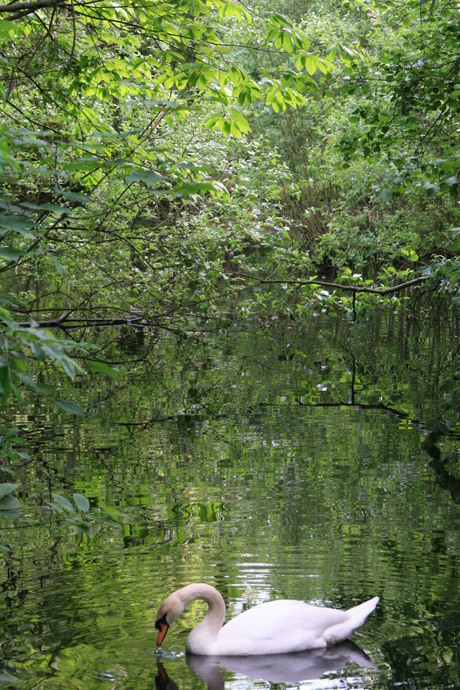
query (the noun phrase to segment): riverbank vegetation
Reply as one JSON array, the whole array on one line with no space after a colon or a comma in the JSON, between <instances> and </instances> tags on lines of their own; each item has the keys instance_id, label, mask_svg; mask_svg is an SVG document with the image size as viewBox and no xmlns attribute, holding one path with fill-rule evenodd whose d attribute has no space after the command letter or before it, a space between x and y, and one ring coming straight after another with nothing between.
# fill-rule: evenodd
<instances>
[{"instance_id":1,"label":"riverbank vegetation","mask_svg":"<svg viewBox=\"0 0 460 690\"><path fill-rule=\"evenodd\" d=\"M111 357L112 327L130 327L183 336L200 328L226 329L250 319L300 320L312 308L347 311L354 320L371 305L384 304L396 308L428 291L439 306L453 310L458 306L460 227L458 207L458 166L459 30L456 4L448 0L416 1L283 2L262 0L252 4L219 0L177 0L106 3L59 0L21 1L0 5L0 134L0 245L0 405L17 405L28 391L47 396L68 413L82 412L74 402L60 396L50 366L75 381L87 371L115 378L126 364ZM444 374L448 391L445 404L456 410L459 390L454 359ZM13 484L5 484L0 504L14 516ZM11 459L14 445L4 428L2 451Z\"/></svg>"}]
</instances>

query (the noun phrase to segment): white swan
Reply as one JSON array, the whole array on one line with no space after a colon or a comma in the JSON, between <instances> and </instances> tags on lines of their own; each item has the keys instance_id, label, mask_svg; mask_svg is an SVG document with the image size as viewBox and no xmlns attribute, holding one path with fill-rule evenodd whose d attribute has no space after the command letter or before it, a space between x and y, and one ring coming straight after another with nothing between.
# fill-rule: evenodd
<instances>
[{"instance_id":1,"label":"white swan","mask_svg":"<svg viewBox=\"0 0 460 690\"><path fill-rule=\"evenodd\" d=\"M378 596L346 611L309 605L302 601L288 600L276 600L259 605L240 614L222 627L226 612L224 600L218 591L208 584L198 583L188 585L174 592L163 601L157 613L155 626L158 630L157 645L161 645L171 624L178 618L190 602L202 598L208 605L208 611L205 617L189 634L186 644L187 651L200 655L217 655L240 656L287 653L322 648L345 640L361 625L375 608L379 600Z\"/></svg>"}]
</instances>

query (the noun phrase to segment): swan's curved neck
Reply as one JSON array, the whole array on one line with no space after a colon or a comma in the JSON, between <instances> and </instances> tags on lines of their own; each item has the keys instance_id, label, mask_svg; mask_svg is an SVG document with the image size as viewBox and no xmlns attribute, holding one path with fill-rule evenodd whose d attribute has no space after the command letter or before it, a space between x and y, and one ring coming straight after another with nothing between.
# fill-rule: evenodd
<instances>
[{"instance_id":1,"label":"swan's curved neck","mask_svg":"<svg viewBox=\"0 0 460 690\"><path fill-rule=\"evenodd\" d=\"M218 622L219 629L221 627L225 618L226 608L223 598L219 592L212 586L202 583L194 583L186 586L176 592L183 603L184 608L190 603L198 599L204 600L208 605L208 612L204 620L210 620Z\"/></svg>"},{"instance_id":2,"label":"swan's curved neck","mask_svg":"<svg viewBox=\"0 0 460 690\"><path fill-rule=\"evenodd\" d=\"M190 650L197 651L199 646L200 648L204 642L208 645L216 640L225 618L226 608L223 598L215 588L209 585L202 583L196 583L184 587L176 593L179 597L183 604L184 608L190 603L198 599L204 600L208 605L208 612L204 618L192 631L189 636L187 645Z\"/></svg>"}]
</instances>

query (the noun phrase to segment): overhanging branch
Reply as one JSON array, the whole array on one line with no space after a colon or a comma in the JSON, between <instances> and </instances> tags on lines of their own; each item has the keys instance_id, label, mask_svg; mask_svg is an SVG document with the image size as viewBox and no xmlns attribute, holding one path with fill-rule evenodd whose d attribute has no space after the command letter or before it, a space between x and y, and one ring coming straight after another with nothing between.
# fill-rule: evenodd
<instances>
[{"instance_id":1,"label":"overhanging branch","mask_svg":"<svg viewBox=\"0 0 460 690\"><path fill-rule=\"evenodd\" d=\"M251 279L261 284L275 284L290 285L300 287L307 285L315 285L357 293L367 293L381 295L391 294L422 283L427 280L427 276L420 276L395 286L384 288L377 288L366 286L348 285L316 279L302 280L266 279L236 271L232 273L239 278Z\"/></svg>"},{"instance_id":2,"label":"overhanging branch","mask_svg":"<svg viewBox=\"0 0 460 690\"><path fill-rule=\"evenodd\" d=\"M0 13L9 14L15 12L23 13L27 14L43 8L54 7L65 4L69 0L35 0L30 2L15 2L5 5L0 6Z\"/></svg>"},{"instance_id":3,"label":"overhanging branch","mask_svg":"<svg viewBox=\"0 0 460 690\"><path fill-rule=\"evenodd\" d=\"M32 326L40 328L61 328L65 329L76 328L99 328L105 326L113 326L124 325L142 327L146 327L151 324L141 316L134 317L106 318L67 318L71 311L70 309L62 314L58 319L51 319L35 322L28 321L16 323L17 327L28 328Z\"/></svg>"}]
</instances>

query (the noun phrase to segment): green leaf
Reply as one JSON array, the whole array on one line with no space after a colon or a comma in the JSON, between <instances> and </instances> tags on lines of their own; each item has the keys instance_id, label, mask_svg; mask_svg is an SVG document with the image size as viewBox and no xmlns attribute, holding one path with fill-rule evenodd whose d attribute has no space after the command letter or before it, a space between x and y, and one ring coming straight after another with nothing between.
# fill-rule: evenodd
<instances>
[{"instance_id":1,"label":"green leaf","mask_svg":"<svg viewBox=\"0 0 460 690\"><path fill-rule=\"evenodd\" d=\"M26 252L20 250L16 250L10 247L0 247L0 257L1 257L9 261L17 261L24 256L25 256Z\"/></svg>"},{"instance_id":2,"label":"green leaf","mask_svg":"<svg viewBox=\"0 0 460 690\"><path fill-rule=\"evenodd\" d=\"M85 521L81 519L76 518L71 520L71 523L76 527L78 531L84 534L91 534L92 532L90 525Z\"/></svg>"},{"instance_id":3,"label":"green leaf","mask_svg":"<svg viewBox=\"0 0 460 690\"><path fill-rule=\"evenodd\" d=\"M8 674L0 673L0 684L12 684L19 683L19 679L15 677Z\"/></svg>"},{"instance_id":4,"label":"green leaf","mask_svg":"<svg viewBox=\"0 0 460 690\"><path fill-rule=\"evenodd\" d=\"M85 194L74 192L70 192L66 190L60 189L56 189L56 193L70 201L79 204L86 204L90 202L91 198Z\"/></svg>"},{"instance_id":5,"label":"green leaf","mask_svg":"<svg viewBox=\"0 0 460 690\"><path fill-rule=\"evenodd\" d=\"M196 194L204 194L208 192L212 194L216 194L221 195L225 193L225 188L221 183L214 181L216 182L208 182L186 183L175 186L171 191L171 193L179 196L187 197Z\"/></svg>"},{"instance_id":6,"label":"green leaf","mask_svg":"<svg viewBox=\"0 0 460 690\"><path fill-rule=\"evenodd\" d=\"M0 393L1 397L0 399L0 403L5 403L6 399L7 399L11 392L11 387L10 370L8 366L0 367Z\"/></svg>"},{"instance_id":7,"label":"green leaf","mask_svg":"<svg viewBox=\"0 0 460 690\"><path fill-rule=\"evenodd\" d=\"M294 49L293 40L290 29L285 29L282 33L282 46L285 51L290 54L292 53Z\"/></svg>"},{"instance_id":8,"label":"green leaf","mask_svg":"<svg viewBox=\"0 0 460 690\"><path fill-rule=\"evenodd\" d=\"M244 133L248 133L250 131L250 127L248 122L246 118L239 112L237 111L233 111L232 113L232 117L239 130Z\"/></svg>"},{"instance_id":9,"label":"green leaf","mask_svg":"<svg viewBox=\"0 0 460 690\"><path fill-rule=\"evenodd\" d=\"M219 114L217 114L212 116L207 120L205 125L205 129L214 129L214 128L218 127L219 123L222 118Z\"/></svg>"},{"instance_id":10,"label":"green leaf","mask_svg":"<svg viewBox=\"0 0 460 690\"><path fill-rule=\"evenodd\" d=\"M7 495L0 499L0 510L4 511L7 510L14 510L19 508L19 501L15 496Z\"/></svg>"},{"instance_id":11,"label":"green leaf","mask_svg":"<svg viewBox=\"0 0 460 690\"><path fill-rule=\"evenodd\" d=\"M96 514L87 514L87 519L93 522L100 524L119 527L119 523L118 523L113 519L104 511L104 512Z\"/></svg>"},{"instance_id":12,"label":"green leaf","mask_svg":"<svg viewBox=\"0 0 460 690\"><path fill-rule=\"evenodd\" d=\"M5 517L8 519L14 519L18 517L20 513L19 509L20 505L18 499L8 494L0 499L0 516Z\"/></svg>"},{"instance_id":13,"label":"green leaf","mask_svg":"<svg viewBox=\"0 0 460 690\"><path fill-rule=\"evenodd\" d=\"M310 75L314 75L316 71L317 67L316 61L314 56L308 56L306 59L305 63L305 67L307 71Z\"/></svg>"},{"instance_id":14,"label":"green leaf","mask_svg":"<svg viewBox=\"0 0 460 690\"><path fill-rule=\"evenodd\" d=\"M90 508L90 503L88 499L83 495L78 493L74 493L72 497L75 503L81 512L82 510L83 514L88 512Z\"/></svg>"},{"instance_id":15,"label":"green leaf","mask_svg":"<svg viewBox=\"0 0 460 690\"><path fill-rule=\"evenodd\" d=\"M431 183L427 183L423 186L428 196L431 197L437 196L440 190L440 188L437 184Z\"/></svg>"},{"instance_id":16,"label":"green leaf","mask_svg":"<svg viewBox=\"0 0 460 690\"><path fill-rule=\"evenodd\" d=\"M51 360L59 362L67 376L73 380L75 378L76 370L83 371L81 367L63 352L60 343L48 340L48 342L42 344L43 351Z\"/></svg>"},{"instance_id":17,"label":"green leaf","mask_svg":"<svg viewBox=\"0 0 460 690\"><path fill-rule=\"evenodd\" d=\"M223 119L221 127L221 130L224 135L224 136L229 137L231 133L231 121L227 119Z\"/></svg>"},{"instance_id":18,"label":"green leaf","mask_svg":"<svg viewBox=\"0 0 460 690\"><path fill-rule=\"evenodd\" d=\"M57 493L53 492L52 495L55 502L67 512L73 514L77 513L76 512L74 507L66 498L61 495Z\"/></svg>"},{"instance_id":19,"label":"green leaf","mask_svg":"<svg viewBox=\"0 0 460 690\"><path fill-rule=\"evenodd\" d=\"M25 370L25 363L23 358L17 357L15 357L10 360L9 367L10 365L10 370L16 374L21 374L26 371Z\"/></svg>"},{"instance_id":20,"label":"green leaf","mask_svg":"<svg viewBox=\"0 0 460 690\"><path fill-rule=\"evenodd\" d=\"M67 413L80 416L83 416L84 412L79 406L71 401L65 400L58 400L53 404L58 407Z\"/></svg>"},{"instance_id":21,"label":"green leaf","mask_svg":"<svg viewBox=\"0 0 460 690\"><path fill-rule=\"evenodd\" d=\"M125 177L127 182L143 182L149 186L153 186L167 181L165 177L159 173L154 171L150 171L138 170Z\"/></svg>"},{"instance_id":22,"label":"green leaf","mask_svg":"<svg viewBox=\"0 0 460 690\"><path fill-rule=\"evenodd\" d=\"M290 20L285 16L280 13L276 12L275 12L270 15L269 20L273 25L281 28L282 27L287 26L291 24Z\"/></svg>"},{"instance_id":23,"label":"green leaf","mask_svg":"<svg viewBox=\"0 0 460 690\"><path fill-rule=\"evenodd\" d=\"M4 483L0 484L0 499L10 494L17 489L19 485L18 484L10 483Z\"/></svg>"},{"instance_id":24,"label":"green leaf","mask_svg":"<svg viewBox=\"0 0 460 690\"><path fill-rule=\"evenodd\" d=\"M93 372L101 373L113 379L117 379L120 375L119 370L101 362L93 361L87 361L86 365L89 370Z\"/></svg>"},{"instance_id":25,"label":"green leaf","mask_svg":"<svg viewBox=\"0 0 460 690\"><path fill-rule=\"evenodd\" d=\"M377 193L378 198L385 202L387 202L391 201L393 197L393 193L391 189L387 188L381 188Z\"/></svg>"},{"instance_id":26,"label":"green leaf","mask_svg":"<svg viewBox=\"0 0 460 690\"><path fill-rule=\"evenodd\" d=\"M44 361L46 358L45 352L43 350L41 346L37 343L32 342L30 345L31 350L35 358L39 361Z\"/></svg>"},{"instance_id":27,"label":"green leaf","mask_svg":"<svg viewBox=\"0 0 460 690\"><path fill-rule=\"evenodd\" d=\"M30 230L34 225L33 221L27 218L13 215L8 215L0 214L0 227L6 228L8 230L18 232L23 235L29 237L31 236Z\"/></svg>"},{"instance_id":28,"label":"green leaf","mask_svg":"<svg viewBox=\"0 0 460 690\"><path fill-rule=\"evenodd\" d=\"M32 376L25 373L18 373L17 375L27 388L40 395L50 395L55 391L55 387L50 385L44 384L37 384Z\"/></svg>"},{"instance_id":29,"label":"green leaf","mask_svg":"<svg viewBox=\"0 0 460 690\"><path fill-rule=\"evenodd\" d=\"M21 206L28 209L37 211L41 212L46 211L60 215L67 214L71 213L72 209L70 207L62 206L57 204L49 203L38 204L30 202L21 202Z\"/></svg>"}]
</instances>

